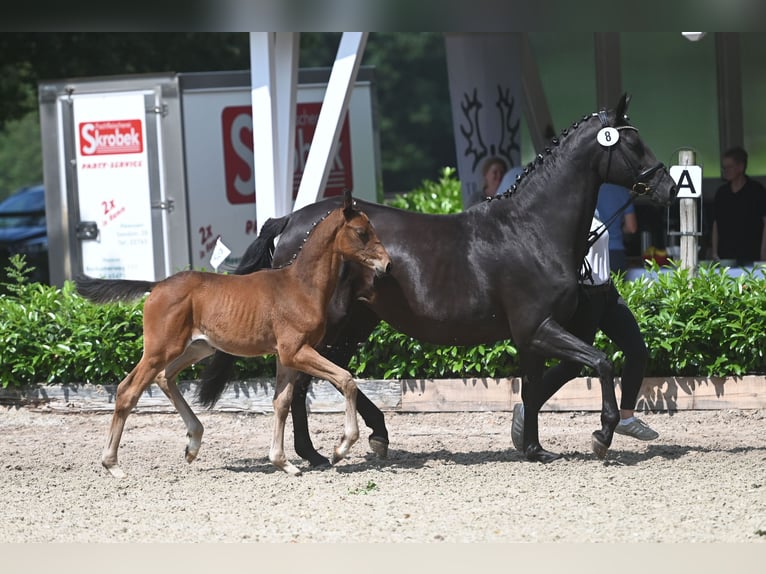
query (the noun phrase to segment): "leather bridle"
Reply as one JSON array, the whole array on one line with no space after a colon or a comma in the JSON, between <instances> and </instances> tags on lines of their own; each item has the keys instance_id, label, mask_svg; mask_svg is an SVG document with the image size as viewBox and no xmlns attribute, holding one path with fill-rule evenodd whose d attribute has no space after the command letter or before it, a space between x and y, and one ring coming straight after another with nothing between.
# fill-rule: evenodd
<instances>
[{"instance_id":1,"label":"leather bridle","mask_svg":"<svg viewBox=\"0 0 766 574\"><path fill-rule=\"evenodd\" d=\"M630 189L634 196L640 196L649 194L652 190L651 186L647 183L654 175L659 170L665 167L663 163L659 162L654 166L641 170L633 165L625 153L620 149L622 159L627 164L631 171L637 174L633 183ZM639 131L634 126L628 125L614 127L609 125L607 111L602 109L596 114L603 128L610 127L618 131L625 130ZM613 149L619 145L619 141L608 147L607 170L605 179L607 179L611 165Z\"/></svg>"}]
</instances>

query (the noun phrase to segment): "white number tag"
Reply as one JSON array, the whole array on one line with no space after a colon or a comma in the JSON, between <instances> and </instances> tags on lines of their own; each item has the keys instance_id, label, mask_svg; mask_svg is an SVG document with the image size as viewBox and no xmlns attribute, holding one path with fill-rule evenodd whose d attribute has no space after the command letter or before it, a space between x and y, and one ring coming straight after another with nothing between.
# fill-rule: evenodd
<instances>
[{"instance_id":1,"label":"white number tag","mask_svg":"<svg viewBox=\"0 0 766 574\"><path fill-rule=\"evenodd\" d=\"M617 143L619 139L619 134L618 130L612 127L604 127L598 132L597 136L597 140L602 146L609 147Z\"/></svg>"}]
</instances>

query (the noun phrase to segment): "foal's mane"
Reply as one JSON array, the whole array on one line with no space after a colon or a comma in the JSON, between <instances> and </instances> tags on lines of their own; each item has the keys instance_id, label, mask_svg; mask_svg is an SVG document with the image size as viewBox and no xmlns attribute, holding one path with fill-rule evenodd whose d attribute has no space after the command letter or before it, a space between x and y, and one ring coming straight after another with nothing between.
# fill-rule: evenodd
<instances>
[{"instance_id":1,"label":"foal's mane","mask_svg":"<svg viewBox=\"0 0 766 574\"><path fill-rule=\"evenodd\" d=\"M311 235L318 225L324 221L334 210L330 209L324 215L314 222L312 224L310 228L307 232L296 251L289 260L282 265L276 268L280 269L288 266L294 263L304 246L309 239ZM272 257L273 259L273 252Z\"/></svg>"}]
</instances>

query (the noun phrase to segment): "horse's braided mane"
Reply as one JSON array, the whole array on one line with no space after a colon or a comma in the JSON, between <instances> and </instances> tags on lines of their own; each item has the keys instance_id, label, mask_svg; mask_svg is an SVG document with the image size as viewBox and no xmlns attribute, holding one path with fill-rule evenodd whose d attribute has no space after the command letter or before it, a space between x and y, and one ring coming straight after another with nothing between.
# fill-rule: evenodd
<instances>
[{"instance_id":1,"label":"horse's braided mane","mask_svg":"<svg viewBox=\"0 0 766 574\"><path fill-rule=\"evenodd\" d=\"M331 214L333 210L328 210L323 216L312 224L310 228L306 233L304 238L301 242L296 251L289 260L278 268L283 268L288 266L292 264L297 258L304 245L308 241L309 237L316 227L323 221Z\"/></svg>"},{"instance_id":2,"label":"horse's braided mane","mask_svg":"<svg viewBox=\"0 0 766 574\"><path fill-rule=\"evenodd\" d=\"M510 198L516 193L521 182L533 171L544 162L545 156L552 155L553 149L559 146L562 139L566 137L569 133L580 125L598 114L593 113L591 114L585 114L580 121L574 121L570 129L564 128L561 133L561 138L555 136L551 140L551 146L544 148L544 153L538 153L535 159L524 167L523 172L516 176L516 181L508 189L501 193L496 194L494 197L489 197L484 201L492 201L505 198Z\"/></svg>"}]
</instances>

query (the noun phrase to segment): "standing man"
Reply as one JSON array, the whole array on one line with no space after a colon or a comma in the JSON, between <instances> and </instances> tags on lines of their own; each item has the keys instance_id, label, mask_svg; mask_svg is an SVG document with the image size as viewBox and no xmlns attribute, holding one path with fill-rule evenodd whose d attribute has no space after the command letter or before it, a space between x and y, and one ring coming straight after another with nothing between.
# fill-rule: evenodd
<instances>
[{"instance_id":1,"label":"standing man","mask_svg":"<svg viewBox=\"0 0 766 574\"><path fill-rule=\"evenodd\" d=\"M756 261L766 261L766 235L763 230L766 225L766 189L759 183L746 175L748 153L741 147L735 147L726 151L722 158L722 177L727 182L716 190L713 208L712 253L713 259L735 259L738 266L751 265Z\"/></svg>"}]
</instances>

